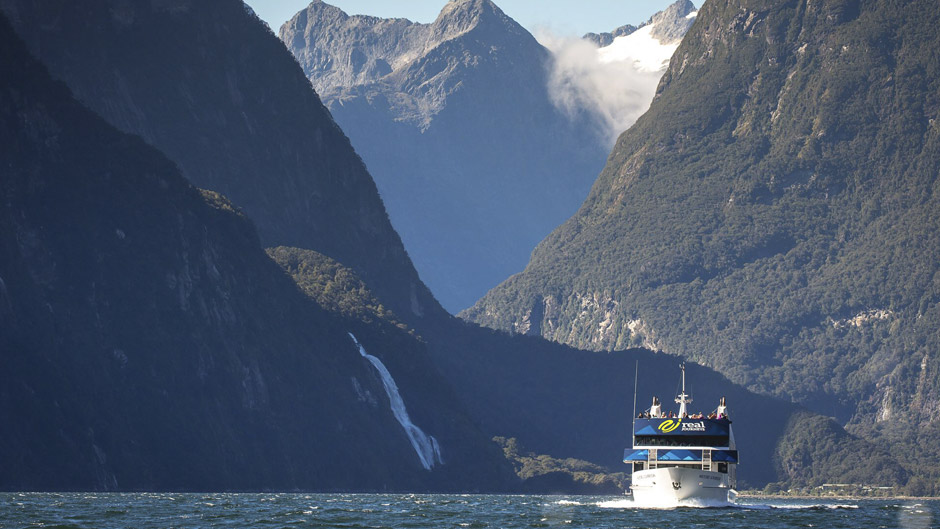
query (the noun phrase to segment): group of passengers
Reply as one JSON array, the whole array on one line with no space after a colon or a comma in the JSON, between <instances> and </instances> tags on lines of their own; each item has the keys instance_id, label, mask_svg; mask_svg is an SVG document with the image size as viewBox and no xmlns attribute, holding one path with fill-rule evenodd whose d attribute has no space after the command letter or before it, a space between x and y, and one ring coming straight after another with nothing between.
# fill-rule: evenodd
<instances>
[{"instance_id":1,"label":"group of passengers","mask_svg":"<svg viewBox=\"0 0 940 529\"><path fill-rule=\"evenodd\" d=\"M707 416L700 412L689 415L688 413L683 413L681 419L718 419L727 418L726 414L721 414L714 412L709 413ZM638 414L637 418L649 419L650 418L679 418L675 412L670 412L668 413L662 412L653 416L649 411L645 411Z\"/></svg>"},{"instance_id":2,"label":"group of passengers","mask_svg":"<svg viewBox=\"0 0 940 529\"><path fill-rule=\"evenodd\" d=\"M717 409L706 416L700 412L690 415L684 412L681 417L678 417L675 412L669 412L668 414L662 410L661 404L658 398L654 396L651 407L646 411L640 413L637 417L642 419L657 418L664 418L699 419L728 419L728 411L726 403L726 399L723 395L719 401L719 405Z\"/></svg>"}]
</instances>

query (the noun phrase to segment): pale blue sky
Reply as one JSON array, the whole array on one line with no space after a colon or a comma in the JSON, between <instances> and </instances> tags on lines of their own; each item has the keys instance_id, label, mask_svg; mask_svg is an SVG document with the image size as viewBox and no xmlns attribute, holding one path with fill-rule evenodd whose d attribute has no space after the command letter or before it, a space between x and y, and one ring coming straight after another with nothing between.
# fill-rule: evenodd
<instances>
[{"instance_id":1,"label":"pale blue sky","mask_svg":"<svg viewBox=\"0 0 940 529\"><path fill-rule=\"evenodd\" d=\"M674 0L495 0L496 4L508 15L532 32L537 28L546 28L557 34L567 34L579 36L585 33L609 31L624 24L637 24L648 19L651 15L674 2ZM448 0L325 0L330 4L338 6L349 14L364 14L386 18L397 17L407 18L417 22L432 22ZM247 2L276 32L283 23L309 4L309 0L247 0Z\"/></svg>"}]
</instances>

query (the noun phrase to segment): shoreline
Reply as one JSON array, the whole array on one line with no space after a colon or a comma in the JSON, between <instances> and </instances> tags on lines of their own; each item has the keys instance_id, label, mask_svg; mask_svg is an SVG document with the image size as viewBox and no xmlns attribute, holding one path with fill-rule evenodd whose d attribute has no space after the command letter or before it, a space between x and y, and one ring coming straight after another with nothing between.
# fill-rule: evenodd
<instances>
[{"instance_id":1,"label":"shoreline","mask_svg":"<svg viewBox=\"0 0 940 529\"><path fill-rule=\"evenodd\" d=\"M738 492L736 497L751 499L799 499L803 500L824 499L855 500L898 500L911 501L915 500L934 501L940 500L940 496L931 496L927 497L898 495L879 496L851 495L840 495L836 494L830 495L792 494L768 494L752 492Z\"/></svg>"}]
</instances>

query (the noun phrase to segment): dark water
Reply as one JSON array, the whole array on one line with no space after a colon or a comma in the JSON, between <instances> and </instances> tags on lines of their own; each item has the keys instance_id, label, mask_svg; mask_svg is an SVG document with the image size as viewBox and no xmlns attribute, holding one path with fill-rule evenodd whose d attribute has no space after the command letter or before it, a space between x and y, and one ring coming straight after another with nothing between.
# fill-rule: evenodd
<instances>
[{"instance_id":1,"label":"dark water","mask_svg":"<svg viewBox=\"0 0 940 529\"><path fill-rule=\"evenodd\" d=\"M934 529L940 521L940 501L862 500L811 501L805 500L739 501L739 506L731 508L654 510L636 509L629 501L617 497L555 496L294 494L176 494L2 493L0 497L0 528L326 528L536 528L551 527L574 528L737 528L750 527L764 529L808 527L866 529L871 528Z\"/></svg>"}]
</instances>

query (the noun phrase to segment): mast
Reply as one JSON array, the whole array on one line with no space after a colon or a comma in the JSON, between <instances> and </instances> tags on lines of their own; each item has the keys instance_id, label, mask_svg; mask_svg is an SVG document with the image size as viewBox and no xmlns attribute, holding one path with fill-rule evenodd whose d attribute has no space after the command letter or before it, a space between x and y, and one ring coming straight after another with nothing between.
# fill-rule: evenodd
<instances>
[{"instance_id":1,"label":"mast","mask_svg":"<svg viewBox=\"0 0 940 529\"><path fill-rule=\"evenodd\" d=\"M633 439L631 446L635 446L635 430L636 408L637 396L638 374L638 360L636 360L635 369L634 395L633 410L632 418L633 424L631 431Z\"/></svg>"},{"instance_id":2,"label":"mast","mask_svg":"<svg viewBox=\"0 0 940 529\"><path fill-rule=\"evenodd\" d=\"M687 404L692 403L692 398L686 393L685 386L685 364L684 362L680 364L681 372L681 392L675 400L675 402L680 404L678 417L681 418L685 417L687 413Z\"/></svg>"}]
</instances>

